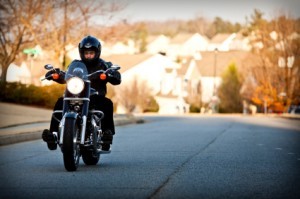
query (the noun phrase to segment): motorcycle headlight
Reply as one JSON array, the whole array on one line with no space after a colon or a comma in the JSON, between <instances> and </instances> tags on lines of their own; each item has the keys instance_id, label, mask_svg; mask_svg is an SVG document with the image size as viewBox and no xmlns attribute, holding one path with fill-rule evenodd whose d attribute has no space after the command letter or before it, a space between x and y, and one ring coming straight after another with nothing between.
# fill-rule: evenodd
<instances>
[{"instance_id":1,"label":"motorcycle headlight","mask_svg":"<svg viewBox=\"0 0 300 199\"><path fill-rule=\"evenodd\" d=\"M70 78L67 82L67 88L69 92L75 95L76 95L83 91L84 87L84 82L81 78L75 77Z\"/></svg>"}]
</instances>

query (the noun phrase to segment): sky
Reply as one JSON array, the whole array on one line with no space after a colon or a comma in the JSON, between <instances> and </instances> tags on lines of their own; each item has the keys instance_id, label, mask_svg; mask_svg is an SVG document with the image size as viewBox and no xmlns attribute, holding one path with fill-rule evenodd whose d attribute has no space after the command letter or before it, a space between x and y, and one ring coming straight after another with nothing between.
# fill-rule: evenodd
<instances>
[{"instance_id":1,"label":"sky","mask_svg":"<svg viewBox=\"0 0 300 199\"><path fill-rule=\"evenodd\" d=\"M192 19L198 16L213 20L215 17L219 17L226 21L242 23L242 24L246 22L246 17L250 18L253 13L255 8L264 13L264 18L268 20L280 15L282 13L296 18L300 18L300 0L115 0L124 3L126 1L127 5L120 15L126 18L129 22L133 22L147 20L164 21L170 19Z\"/></svg>"}]
</instances>

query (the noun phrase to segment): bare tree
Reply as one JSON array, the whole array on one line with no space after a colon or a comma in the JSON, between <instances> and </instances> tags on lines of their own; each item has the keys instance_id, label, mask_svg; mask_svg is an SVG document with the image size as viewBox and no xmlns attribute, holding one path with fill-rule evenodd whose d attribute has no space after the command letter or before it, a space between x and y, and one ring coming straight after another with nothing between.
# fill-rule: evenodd
<instances>
[{"instance_id":1,"label":"bare tree","mask_svg":"<svg viewBox=\"0 0 300 199\"><path fill-rule=\"evenodd\" d=\"M299 104L299 86L297 87L300 75L299 64L300 47L299 26L299 20L296 20L284 15L275 18L269 22L263 18L263 13L258 10L255 10L249 28L249 35L252 39L253 52L260 56L260 63L252 68L251 74L254 76L258 84L253 95L253 101L258 104L270 106L280 103L284 106L288 107L291 103L295 103L295 99L298 99Z\"/></svg>"},{"instance_id":2,"label":"bare tree","mask_svg":"<svg viewBox=\"0 0 300 199\"><path fill-rule=\"evenodd\" d=\"M43 1L33 0L0 0L0 13L1 11L0 24L1 27L0 32L0 49L1 47L0 56L0 63L2 71L1 76L1 81L5 82L6 78L7 70L9 66L15 59L18 53L25 47L29 44L33 42L38 28L38 24L42 24L45 19L43 13L46 13L45 7L45 3Z\"/></svg>"},{"instance_id":3,"label":"bare tree","mask_svg":"<svg viewBox=\"0 0 300 199\"><path fill-rule=\"evenodd\" d=\"M107 16L110 20L115 13L115 12L124 8L125 5L121 5L114 2L109 2L102 0L50 0L46 1L42 0L0 0L0 13L1 11L0 22L1 27L0 32L0 63L2 71L1 76L1 81L5 82L6 78L7 70L10 64L15 61L17 55L23 51L27 47L31 47L37 44L41 45L43 49L54 51L53 59L58 59L63 57L62 66L65 62L65 56L66 52L65 48L66 44L71 43L71 44L78 43L80 38L87 34L93 34L89 31L91 27L90 23L94 25L96 17Z\"/></svg>"},{"instance_id":4,"label":"bare tree","mask_svg":"<svg viewBox=\"0 0 300 199\"><path fill-rule=\"evenodd\" d=\"M124 8L127 5L118 4L114 2L109 2L102 0L55 0L55 3L51 9L52 13L47 23L44 24L41 32L39 42L43 44L43 48L50 51L54 51L54 59L58 60L59 59L64 69L66 66L66 57L67 49L65 48L67 44L78 44L83 37L90 34L94 35L97 32L95 27L100 26L100 21L111 20L113 19L114 14ZM98 20L99 24L96 23Z\"/></svg>"},{"instance_id":5,"label":"bare tree","mask_svg":"<svg viewBox=\"0 0 300 199\"><path fill-rule=\"evenodd\" d=\"M127 113L131 113L135 111L138 107L142 112L150 110L149 106L153 104L152 103L153 98L151 94L151 90L146 81L140 80L134 77L133 81L127 84L124 84L119 87L118 88L117 95L119 105L123 105L127 112Z\"/></svg>"}]
</instances>

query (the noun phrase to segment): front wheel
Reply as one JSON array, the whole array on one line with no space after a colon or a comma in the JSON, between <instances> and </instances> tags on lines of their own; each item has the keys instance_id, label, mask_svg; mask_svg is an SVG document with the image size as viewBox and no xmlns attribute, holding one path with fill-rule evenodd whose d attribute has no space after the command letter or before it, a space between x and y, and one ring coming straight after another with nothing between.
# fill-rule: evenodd
<instances>
[{"instance_id":1,"label":"front wheel","mask_svg":"<svg viewBox=\"0 0 300 199\"><path fill-rule=\"evenodd\" d=\"M83 162L87 165L95 165L99 162L100 156L100 154L94 154L93 151L85 150L86 151L82 151L82 158Z\"/></svg>"},{"instance_id":2,"label":"front wheel","mask_svg":"<svg viewBox=\"0 0 300 199\"><path fill-rule=\"evenodd\" d=\"M64 165L66 170L69 171L76 171L78 167L79 163L80 155L80 147L78 143L77 144L77 140L79 133L79 129L75 118L66 118L65 121L64 133L63 138L63 146L62 146Z\"/></svg>"}]
</instances>

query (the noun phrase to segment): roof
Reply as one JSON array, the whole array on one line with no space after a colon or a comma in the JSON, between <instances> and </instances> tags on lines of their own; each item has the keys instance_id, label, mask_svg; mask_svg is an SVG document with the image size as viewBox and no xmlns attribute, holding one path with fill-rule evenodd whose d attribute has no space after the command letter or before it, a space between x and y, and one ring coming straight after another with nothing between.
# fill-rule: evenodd
<instances>
[{"instance_id":1,"label":"roof","mask_svg":"<svg viewBox=\"0 0 300 199\"><path fill-rule=\"evenodd\" d=\"M201 75L204 76L214 76L214 67L216 62L216 76L220 76L223 72L230 64L235 63L235 64L239 70L241 72L250 66L258 65L257 64L257 58L255 59L253 54L249 52L241 51L220 51L215 54L215 52L211 52L207 51L208 52L201 52L202 58L201 60L197 60L197 65Z\"/></svg>"},{"instance_id":2,"label":"roof","mask_svg":"<svg viewBox=\"0 0 300 199\"><path fill-rule=\"evenodd\" d=\"M175 44L181 44L185 42L193 36L195 34L182 33L175 36L175 37L171 39L170 43Z\"/></svg>"},{"instance_id":3,"label":"roof","mask_svg":"<svg viewBox=\"0 0 300 199\"><path fill-rule=\"evenodd\" d=\"M181 63L181 68L177 70L178 75L182 76L186 75L186 73L190 64L190 63L192 59L192 57L190 56L188 57L182 58L186 60L185 61Z\"/></svg>"},{"instance_id":4,"label":"roof","mask_svg":"<svg viewBox=\"0 0 300 199\"><path fill-rule=\"evenodd\" d=\"M148 44L154 41L160 37L162 35L155 36L157 35L153 36L155 35L151 35L147 37L147 42Z\"/></svg>"},{"instance_id":5,"label":"roof","mask_svg":"<svg viewBox=\"0 0 300 199\"><path fill-rule=\"evenodd\" d=\"M133 54L135 55L129 54L112 54L114 55L105 56L101 56L102 59L112 62L112 63L120 66L121 67L120 71L121 73L133 67L154 55L146 54Z\"/></svg>"},{"instance_id":6,"label":"roof","mask_svg":"<svg viewBox=\"0 0 300 199\"><path fill-rule=\"evenodd\" d=\"M230 34L220 33L216 35L211 39L211 41L209 42L214 43L222 43L228 38L232 35Z\"/></svg>"}]
</instances>

